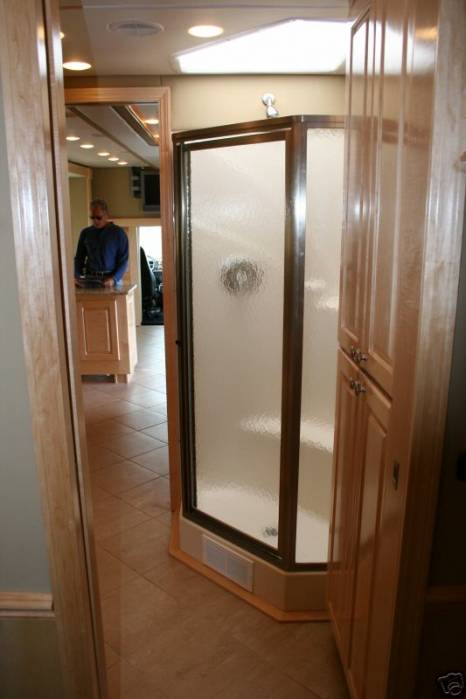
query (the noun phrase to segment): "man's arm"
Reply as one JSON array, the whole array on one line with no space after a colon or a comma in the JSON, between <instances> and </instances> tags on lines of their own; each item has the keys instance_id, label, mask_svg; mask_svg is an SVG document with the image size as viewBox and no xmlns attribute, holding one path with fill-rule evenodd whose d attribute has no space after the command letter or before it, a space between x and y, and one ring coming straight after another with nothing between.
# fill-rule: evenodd
<instances>
[{"instance_id":1,"label":"man's arm","mask_svg":"<svg viewBox=\"0 0 466 699\"><path fill-rule=\"evenodd\" d=\"M85 231L83 230L80 235L78 243L74 260L74 274L76 279L82 274L84 267L86 261L87 253L84 240L85 240Z\"/></svg>"},{"instance_id":2,"label":"man's arm","mask_svg":"<svg viewBox=\"0 0 466 699\"><path fill-rule=\"evenodd\" d=\"M121 229L121 236L116 263L116 267L113 274L113 279L115 284L120 282L124 275L128 266L129 258L129 248L128 239L126 233Z\"/></svg>"}]
</instances>

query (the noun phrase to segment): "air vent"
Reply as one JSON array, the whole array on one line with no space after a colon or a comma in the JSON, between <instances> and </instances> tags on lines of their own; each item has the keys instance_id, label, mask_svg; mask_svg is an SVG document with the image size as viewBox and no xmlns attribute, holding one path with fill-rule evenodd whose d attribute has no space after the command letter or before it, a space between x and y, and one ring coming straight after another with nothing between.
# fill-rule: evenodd
<instances>
[{"instance_id":1,"label":"air vent","mask_svg":"<svg viewBox=\"0 0 466 699\"><path fill-rule=\"evenodd\" d=\"M253 584L253 562L250 560L240 555L213 539L204 535L203 538L203 563L247 590L252 592Z\"/></svg>"},{"instance_id":2,"label":"air vent","mask_svg":"<svg viewBox=\"0 0 466 699\"><path fill-rule=\"evenodd\" d=\"M122 20L124 21L113 22L107 25L107 30L113 32L124 34L129 36L142 37L155 35L163 31L164 27L157 23L147 22L139 20Z\"/></svg>"}]
</instances>

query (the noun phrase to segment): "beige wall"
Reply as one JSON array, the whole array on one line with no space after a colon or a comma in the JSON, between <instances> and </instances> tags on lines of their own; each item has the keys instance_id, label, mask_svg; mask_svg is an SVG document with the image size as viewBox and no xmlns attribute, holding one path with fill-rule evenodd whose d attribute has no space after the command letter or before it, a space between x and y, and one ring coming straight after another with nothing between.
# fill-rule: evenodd
<instances>
[{"instance_id":1,"label":"beige wall","mask_svg":"<svg viewBox=\"0 0 466 699\"><path fill-rule=\"evenodd\" d=\"M25 619L0 619L0 695L2 699L65 699L59 662L58 644L55 620L51 619Z\"/></svg>"},{"instance_id":2,"label":"beige wall","mask_svg":"<svg viewBox=\"0 0 466 699\"><path fill-rule=\"evenodd\" d=\"M130 190L130 168L122 167L114 168L93 168L92 193L93 198L102 198L107 202L111 218L115 218L154 217L153 213L144 212L142 208L142 199L133 197Z\"/></svg>"},{"instance_id":3,"label":"beige wall","mask_svg":"<svg viewBox=\"0 0 466 699\"><path fill-rule=\"evenodd\" d=\"M73 245L73 250L77 249L76 248L81 230L90 224L89 217L89 186L87 178L76 176L69 176L69 182L71 221Z\"/></svg>"},{"instance_id":4,"label":"beige wall","mask_svg":"<svg viewBox=\"0 0 466 699\"><path fill-rule=\"evenodd\" d=\"M72 77L66 78L65 86L73 87L97 85L106 86L167 86L171 88L172 102L172 127L174 131L218 125L265 118L265 109L260 100L262 93L271 92L276 96L276 106L282 116L301 113L312 114L329 114L342 115L344 111L344 76L273 76L112 76L100 78Z\"/></svg>"}]
</instances>

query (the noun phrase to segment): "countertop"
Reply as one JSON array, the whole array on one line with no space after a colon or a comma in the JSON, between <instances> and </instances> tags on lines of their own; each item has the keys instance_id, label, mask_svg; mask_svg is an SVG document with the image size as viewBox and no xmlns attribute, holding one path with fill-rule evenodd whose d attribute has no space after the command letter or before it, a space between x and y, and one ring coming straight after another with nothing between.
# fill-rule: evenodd
<instances>
[{"instance_id":1,"label":"countertop","mask_svg":"<svg viewBox=\"0 0 466 699\"><path fill-rule=\"evenodd\" d=\"M75 287L76 296L108 296L127 295L132 292L137 288L137 284L128 284L130 285L125 285L109 287L89 288Z\"/></svg>"}]
</instances>

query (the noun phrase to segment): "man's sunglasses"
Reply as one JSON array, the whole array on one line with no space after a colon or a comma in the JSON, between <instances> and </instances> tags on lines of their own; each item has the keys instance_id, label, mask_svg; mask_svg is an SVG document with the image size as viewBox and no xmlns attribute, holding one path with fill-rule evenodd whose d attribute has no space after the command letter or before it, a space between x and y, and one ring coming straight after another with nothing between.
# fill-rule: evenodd
<instances>
[{"instance_id":1,"label":"man's sunglasses","mask_svg":"<svg viewBox=\"0 0 466 699\"><path fill-rule=\"evenodd\" d=\"M103 216L99 216L95 215L94 216L90 216L90 219L93 220L99 220L99 221L103 219Z\"/></svg>"}]
</instances>

